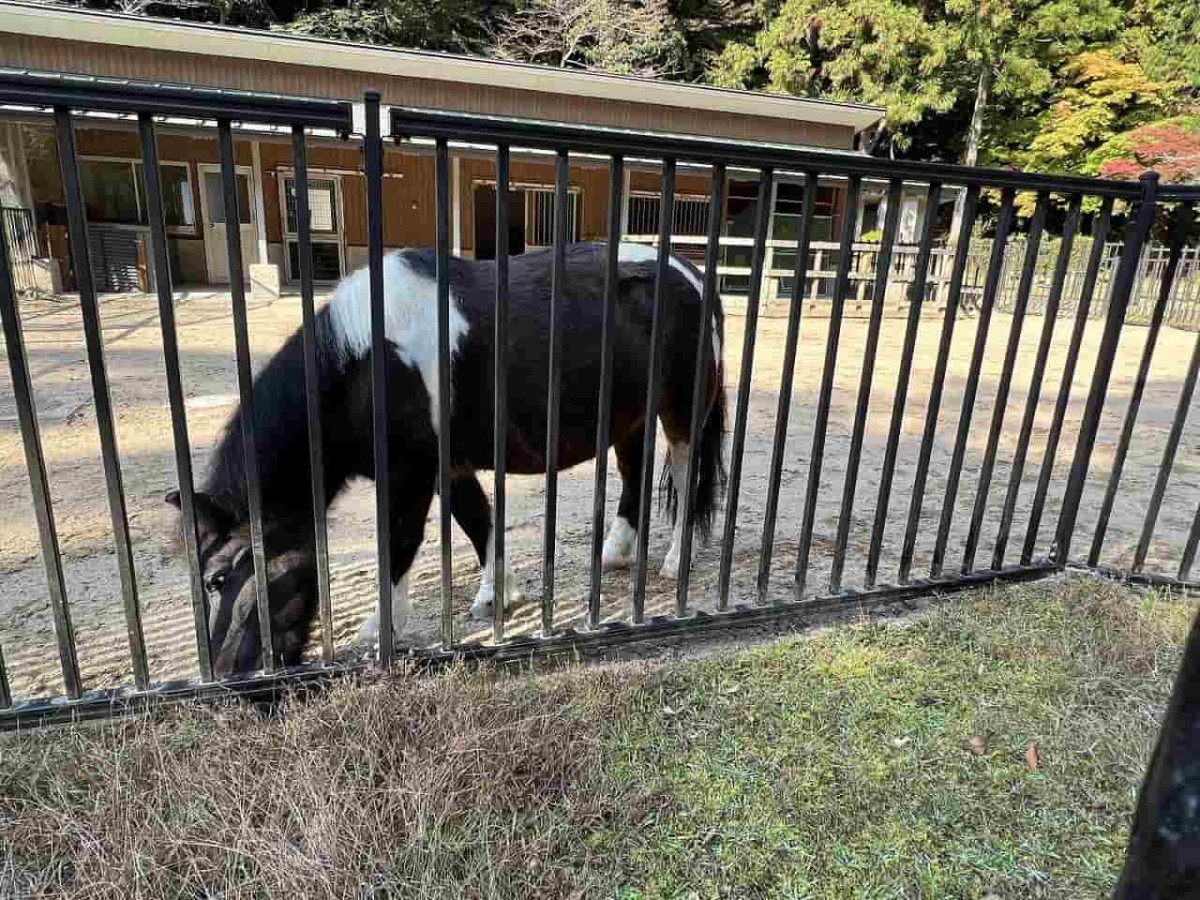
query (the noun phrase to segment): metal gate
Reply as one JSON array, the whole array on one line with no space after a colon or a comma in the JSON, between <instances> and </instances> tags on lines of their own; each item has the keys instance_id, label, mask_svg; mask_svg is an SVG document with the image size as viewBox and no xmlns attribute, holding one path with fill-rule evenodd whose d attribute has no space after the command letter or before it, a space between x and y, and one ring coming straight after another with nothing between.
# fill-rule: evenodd
<instances>
[{"instance_id":1,"label":"metal gate","mask_svg":"<svg viewBox=\"0 0 1200 900\"><path fill-rule=\"evenodd\" d=\"M997 581L1040 578L1074 565L1143 582L1188 585L1200 535L1200 509L1172 571L1147 571L1145 565L1174 466L1200 366L1200 341L1190 356L1133 557L1125 572L1104 567L1105 538L1163 320L1200 188L1163 186L1152 172L1135 183L906 162L846 154L394 107L384 112L378 94L368 93L361 105L371 306L378 572L390 572L389 513L383 276L383 140L431 149L435 160L439 419L450 422L450 152L453 145L493 148L497 184L508 185L514 150L552 151L555 160L554 285L563 284L572 156L604 157L609 171L608 235L620 234L622 173L634 162L660 169L657 269L638 551L625 616L602 621L601 568L618 258L617 241L608 241L597 457L590 534L590 573L583 626L564 629L555 594L558 478L546 476L539 634L512 638L499 601L489 640L465 643L455 629L449 480L451 435L439 430L441 642L401 654L393 644L389 578L378 577L379 645L377 659L335 661L325 515L315 510L322 659L283 672L268 651L254 677L214 682L209 654L207 605L196 542L192 463L157 161L156 122L162 117L216 122L226 207L237 222L233 122L291 129L296 190L298 252L314 496L321 496L320 404L316 400L313 272L306 137L315 128L351 135L356 117L351 103L46 75L0 74L0 103L50 110L55 124L116 556L133 683L86 689L80 670L12 269L0 265L0 312L33 499L64 687L63 697L14 696L0 656L0 725L98 716L141 704L242 693L259 694L340 673L392 666L400 659L503 658L804 616L850 604L872 607ZM75 147L74 122L79 110L127 114L137 117L149 215L149 255L154 269L192 606L198 680L162 683L148 662L123 482ZM726 495L713 610L697 611L690 591L697 439L694 431L681 506L683 545L672 615L647 614L646 593L655 421L660 398L661 341L678 169L685 164L711 173L700 338L695 350L698 381L712 351L708 324L718 288L719 242L727 167L760 173L749 291L744 314ZM847 194L838 247L854 246L856 202L866 181L884 181L891 196L875 266L833 538L818 540L823 477L829 470L828 438L855 254L838 251L821 365L797 359L819 184L836 183ZM965 189L965 226L955 247L932 368L919 374L916 351L935 232L931 215L919 235L881 455L864 455L889 282L903 186L920 185L932 209L945 188ZM766 435L748 433L772 183L783 174L806 185L794 248L795 268L773 426ZM1093 461L1110 381L1143 246L1164 203L1175 222L1134 385L1105 471ZM1015 232L1017 193L1036 193L986 433L971 433L991 326L998 320L1007 239ZM1122 247L1107 293L1107 306L1074 435L1062 448L1071 461L1058 504L1048 501L1073 390L1110 226L1124 215ZM985 194L998 200L967 367L955 411L943 403L976 222ZM495 595L504 598L508 360L504 351L495 358ZM255 539L259 615L265 648L271 646L253 416L244 416L249 519ZM496 347L508 347L508 190L496 192ZM770 445L765 498L751 553L734 553L749 531L742 497L744 460ZM230 284L240 398L244 407L253 401L245 285L237 276ZM1053 273L1034 317L1028 308L1051 203L1067 208ZM778 535L783 469L797 460L805 464L799 529ZM1066 299L1066 282L1086 198L1099 200L1085 271ZM555 459L562 357L558 331L550 333L547 459ZM1041 322L1023 408L1009 410L1024 325ZM801 446L787 441L798 377L816 392L811 432ZM1107 485L1089 548L1078 554L1080 500L1089 482ZM1046 372L1059 308L1069 302L1075 317L1057 383ZM945 477L931 490L931 460L944 417L953 436ZM1040 460L1028 459L1042 393L1055 399ZM973 437L982 441L972 503L961 509L960 491ZM1033 497L1016 524L1025 466L1041 466ZM914 445L912 477L897 491L897 464L903 443ZM773 564L787 551L790 591L772 588ZM1005 485L997 473L1002 441L1015 435ZM986 513L1001 510L988 555L982 553ZM238 234L230 230L229 272L243 271ZM960 547L951 548L951 525L965 512L970 523ZM930 389L923 411L909 407L915 377ZM905 416L916 413L920 438L904 441ZM854 510L873 502L856 544ZM898 537L898 558L885 569L884 542ZM859 475L867 468L878 482L864 498ZM752 568L755 588L741 589L737 577ZM932 542L923 540L922 523L933 526ZM906 509L894 530L888 515Z\"/></svg>"}]
</instances>

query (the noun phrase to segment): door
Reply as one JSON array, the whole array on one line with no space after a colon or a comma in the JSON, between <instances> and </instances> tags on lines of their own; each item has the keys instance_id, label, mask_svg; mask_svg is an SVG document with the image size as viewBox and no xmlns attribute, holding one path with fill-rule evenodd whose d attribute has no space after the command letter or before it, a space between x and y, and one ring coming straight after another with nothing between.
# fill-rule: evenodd
<instances>
[{"instance_id":1,"label":"door","mask_svg":"<svg viewBox=\"0 0 1200 900\"><path fill-rule=\"evenodd\" d=\"M229 283L228 258L223 188L219 166L213 165L200 165L199 170L202 184L201 199L207 268L209 279L212 283ZM251 188L252 184L251 169L239 167L236 171L241 242L244 277L248 280L250 265L258 262L254 215Z\"/></svg>"},{"instance_id":2,"label":"door","mask_svg":"<svg viewBox=\"0 0 1200 900\"><path fill-rule=\"evenodd\" d=\"M474 197L475 260L493 260L496 255L496 190L494 185L480 183L475 185ZM508 236L510 256L525 253L525 191L509 189L509 219Z\"/></svg>"},{"instance_id":3,"label":"door","mask_svg":"<svg viewBox=\"0 0 1200 900\"><path fill-rule=\"evenodd\" d=\"M337 282L344 272L344 250L341 224L343 220L340 177L336 176L309 177L308 184L310 231L314 282ZM286 275L289 282L298 282L300 277L298 228L296 194L294 176L286 175L280 178L281 202L284 213L284 236L286 248Z\"/></svg>"}]
</instances>

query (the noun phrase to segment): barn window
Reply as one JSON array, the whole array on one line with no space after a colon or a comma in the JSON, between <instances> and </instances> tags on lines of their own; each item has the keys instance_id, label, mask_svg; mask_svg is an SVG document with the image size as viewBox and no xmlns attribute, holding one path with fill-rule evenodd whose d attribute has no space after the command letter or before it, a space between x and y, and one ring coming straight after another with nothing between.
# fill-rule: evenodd
<instances>
[{"instance_id":1,"label":"barn window","mask_svg":"<svg viewBox=\"0 0 1200 900\"><path fill-rule=\"evenodd\" d=\"M555 192L553 187L525 187L525 241L527 247L542 247L551 246L554 241ZM573 242L579 240L581 206L579 192L573 188L569 193L568 240Z\"/></svg>"},{"instance_id":2,"label":"barn window","mask_svg":"<svg viewBox=\"0 0 1200 900\"><path fill-rule=\"evenodd\" d=\"M708 196L676 194L674 202L672 232L675 236L703 236L707 234L709 202ZM627 234L637 236L654 236L658 235L661 204L660 194L647 192L631 192L628 199L628 219Z\"/></svg>"},{"instance_id":3,"label":"barn window","mask_svg":"<svg viewBox=\"0 0 1200 900\"><path fill-rule=\"evenodd\" d=\"M131 160L103 159L85 159L80 162L87 218L94 223L142 226L148 225L145 188L142 163ZM160 163L160 175L165 219L168 229L194 231L195 220L193 196L188 165L181 163Z\"/></svg>"}]
</instances>

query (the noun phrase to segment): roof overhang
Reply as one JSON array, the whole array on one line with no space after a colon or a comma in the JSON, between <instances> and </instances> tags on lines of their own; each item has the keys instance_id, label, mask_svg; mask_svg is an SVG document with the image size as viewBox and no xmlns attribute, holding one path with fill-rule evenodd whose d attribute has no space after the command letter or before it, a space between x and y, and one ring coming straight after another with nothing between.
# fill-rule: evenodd
<instances>
[{"instance_id":1,"label":"roof overhang","mask_svg":"<svg viewBox=\"0 0 1200 900\"><path fill-rule=\"evenodd\" d=\"M680 107L741 115L799 120L852 128L856 133L877 125L885 115L882 107L828 101L539 66L447 54L389 48L272 32L16 2L0 2L0 32L39 37L226 58L233 57L415 79L442 81L584 97L628 103Z\"/></svg>"}]
</instances>

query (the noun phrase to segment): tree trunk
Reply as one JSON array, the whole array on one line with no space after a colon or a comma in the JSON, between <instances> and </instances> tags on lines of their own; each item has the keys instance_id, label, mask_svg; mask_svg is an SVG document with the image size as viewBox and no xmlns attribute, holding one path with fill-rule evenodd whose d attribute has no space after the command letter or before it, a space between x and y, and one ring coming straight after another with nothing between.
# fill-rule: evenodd
<instances>
[{"instance_id":1,"label":"tree trunk","mask_svg":"<svg viewBox=\"0 0 1200 900\"><path fill-rule=\"evenodd\" d=\"M985 60L981 65L972 115L967 137L967 144L963 155L962 164L968 166L977 165L979 146L989 94L992 75L990 66ZM965 199L965 191L961 191L956 199L951 232L952 240L957 241L960 237Z\"/></svg>"}]
</instances>

